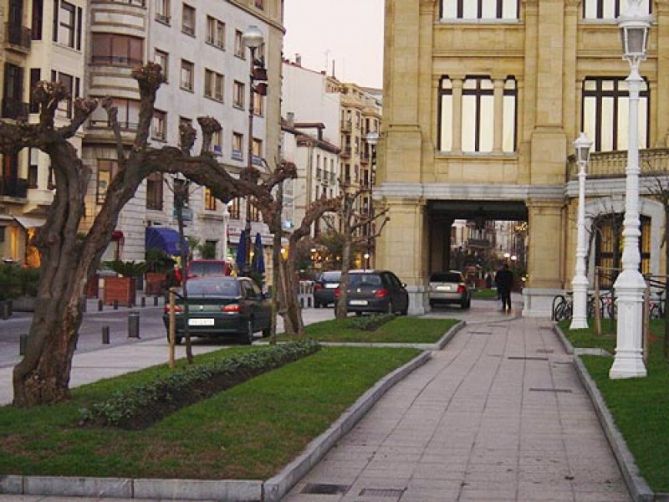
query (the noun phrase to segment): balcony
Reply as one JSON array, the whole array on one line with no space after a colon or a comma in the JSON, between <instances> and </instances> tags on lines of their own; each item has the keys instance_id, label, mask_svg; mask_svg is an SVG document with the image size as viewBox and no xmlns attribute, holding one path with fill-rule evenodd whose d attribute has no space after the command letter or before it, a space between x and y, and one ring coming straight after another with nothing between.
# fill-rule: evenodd
<instances>
[{"instance_id":1,"label":"balcony","mask_svg":"<svg viewBox=\"0 0 669 502\"><path fill-rule=\"evenodd\" d=\"M587 173L588 179L620 178L625 176L625 169L627 162L627 150L622 151L604 152L592 153L587 167ZM639 150L639 160L641 176L669 175L669 148L657 148L651 149ZM578 167L573 156L570 156L567 164L567 181L578 180Z\"/></svg>"},{"instance_id":2,"label":"balcony","mask_svg":"<svg viewBox=\"0 0 669 502\"><path fill-rule=\"evenodd\" d=\"M351 148L349 145L341 150L340 155L343 158L350 158L352 153Z\"/></svg>"},{"instance_id":3,"label":"balcony","mask_svg":"<svg viewBox=\"0 0 669 502\"><path fill-rule=\"evenodd\" d=\"M4 98L2 102L0 113L1 118L4 118L18 120L27 120L29 112L29 104L21 102L17 100L9 98Z\"/></svg>"},{"instance_id":4,"label":"balcony","mask_svg":"<svg viewBox=\"0 0 669 502\"><path fill-rule=\"evenodd\" d=\"M110 129L110 125L108 120L101 120L89 119L89 128L99 128ZM138 123L125 121L119 121L119 126L121 131L136 131L140 125Z\"/></svg>"},{"instance_id":5,"label":"balcony","mask_svg":"<svg viewBox=\"0 0 669 502\"><path fill-rule=\"evenodd\" d=\"M28 190L28 182L26 179L16 178L0 178L0 197L6 197L26 199Z\"/></svg>"},{"instance_id":6,"label":"balcony","mask_svg":"<svg viewBox=\"0 0 669 502\"><path fill-rule=\"evenodd\" d=\"M31 29L26 27L9 23L5 23L6 43L7 47L11 49L17 49L23 52L29 52L31 45Z\"/></svg>"},{"instance_id":7,"label":"balcony","mask_svg":"<svg viewBox=\"0 0 669 502\"><path fill-rule=\"evenodd\" d=\"M342 120L341 123L341 132L344 133L350 133L352 130L352 120Z\"/></svg>"},{"instance_id":8,"label":"balcony","mask_svg":"<svg viewBox=\"0 0 669 502\"><path fill-rule=\"evenodd\" d=\"M98 55L93 55L91 61L93 65L123 66L130 67L140 66L143 64L143 60L129 57L125 56L118 56L106 55L102 56Z\"/></svg>"}]
</instances>

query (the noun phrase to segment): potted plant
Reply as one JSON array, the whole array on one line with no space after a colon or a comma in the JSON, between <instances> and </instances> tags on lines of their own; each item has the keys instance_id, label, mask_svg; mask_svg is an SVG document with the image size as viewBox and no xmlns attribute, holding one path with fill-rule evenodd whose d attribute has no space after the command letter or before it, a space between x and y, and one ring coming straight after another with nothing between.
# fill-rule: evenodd
<instances>
[{"instance_id":1,"label":"potted plant","mask_svg":"<svg viewBox=\"0 0 669 502\"><path fill-rule=\"evenodd\" d=\"M113 304L116 300L119 305L130 306L134 305L136 297L136 278L142 275L146 269L146 264L143 262L137 262L131 261L125 262L118 260L104 263L105 267L119 275L115 276L104 277L104 298L103 300L105 304Z\"/></svg>"},{"instance_id":2,"label":"potted plant","mask_svg":"<svg viewBox=\"0 0 669 502\"><path fill-rule=\"evenodd\" d=\"M165 287L167 280L167 273L174 268L175 261L163 251L158 249L148 249L146 255L145 289L144 289L146 295L160 295Z\"/></svg>"},{"instance_id":3,"label":"potted plant","mask_svg":"<svg viewBox=\"0 0 669 502\"><path fill-rule=\"evenodd\" d=\"M0 302L11 304L10 311L34 311L35 301L40 271L39 269L31 268L23 268L16 264L2 264L0 268Z\"/></svg>"}]
</instances>

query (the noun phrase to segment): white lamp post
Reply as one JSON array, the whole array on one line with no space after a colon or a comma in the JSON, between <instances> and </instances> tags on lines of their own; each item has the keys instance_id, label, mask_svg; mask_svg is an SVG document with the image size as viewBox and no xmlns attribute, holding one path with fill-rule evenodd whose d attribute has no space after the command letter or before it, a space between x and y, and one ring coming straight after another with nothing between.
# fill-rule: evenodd
<instances>
[{"instance_id":1,"label":"white lamp post","mask_svg":"<svg viewBox=\"0 0 669 502\"><path fill-rule=\"evenodd\" d=\"M379 141L380 136L378 132L374 131L369 131L365 138L370 148L370 166L368 182L368 187L369 192L368 197L368 213L367 215L369 222L367 226L367 251L364 256L366 262L365 266L368 270L371 264L370 259L372 252L372 243L374 226L373 223L374 216L373 199L373 193L372 193L375 175L376 165L376 147Z\"/></svg>"},{"instance_id":2,"label":"white lamp post","mask_svg":"<svg viewBox=\"0 0 669 502\"><path fill-rule=\"evenodd\" d=\"M573 314L570 329L584 329L588 327L587 320L587 292L589 283L586 274L586 247L585 224L585 192L586 170L587 164L592 143L582 131L574 144L579 171L578 175L579 183L579 191L577 225L577 239L575 273L572 280L573 298Z\"/></svg>"},{"instance_id":3,"label":"white lamp post","mask_svg":"<svg viewBox=\"0 0 669 502\"><path fill-rule=\"evenodd\" d=\"M618 303L617 345L614 362L609 374L610 378L615 379L645 377L647 373L642 356L642 307L645 282L639 270L640 259L639 246L640 229L639 210L639 172L638 133L638 113L639 93L643 80L639 73L639 63L645 59L651 18L642 11L640 0L628 0L628 9L618 20L625 59L629 62L631 71L627 79L629 90L629 133L626 175L626 198L623 235L624 243L622 259L622 271L614 285Z\"/></svg>"},{"instance_id":4,"label":"white lamp post","mask_svg":"<svg viewBox=\"0 0 669 502\"><path fill-rule=\"evenodd\" d=\"M227 262L228 256L228 231L229 225L230 215L227 204L223 204L223 252L222 257L224 262Z\"/></svg>"}]
</instances>

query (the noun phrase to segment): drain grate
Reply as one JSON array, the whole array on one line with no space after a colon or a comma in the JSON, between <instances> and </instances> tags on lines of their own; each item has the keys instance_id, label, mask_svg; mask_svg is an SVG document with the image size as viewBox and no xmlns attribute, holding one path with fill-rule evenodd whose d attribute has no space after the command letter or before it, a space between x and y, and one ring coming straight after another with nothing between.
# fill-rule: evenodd
<instances>
[{"instance_id":1,"label":"drain grate","mask_svg":"<svg viewBox=\"0 0 669 502\"><path fill-rule=\"evenodd\" d=\"M384 497L401 497L406 489L389 489L367 488L363 488L359 494L359 496Z\"/></svg>"},{"instance_id":2,"label":"drain grate","mask_svg":"<svg viewBox=\"0 0 669 502\"><path fill-rule=\"evenodd\" d=\"M572 393L572 390L568 389L550 388L530 388L529 391L540 392L545 392L564 393Z\"/></svg>"},{"instance_id":3,"label":"drain grate","mask_svg":"<svg viewBox=\"0 0 669 502\"><path fill-rule=\"evenodd\" d=\"M511 360L524 360L543 361L548 361L548 357L528 356L509 356L508 359Z\"/></svg>"},{"instance_id":4,"label":"drain grate","mask_svg":"<svg viewBox=\"0 0 669 502\"><path fill-rule=\"evenodd\" d=\"M491 331L470 331L470 334L475 335L485 335L489 336L493 334L492 333Z\"/></svg>"},{"instance_id":5,"label":"drain grate","mask_svg":"<svg viewBox=\"0 0 669 502\"><path fill-rule=\"evenodd\" d=\"M552 349L537 349L536 352L539 353L550 354L554 353L554 350Z\"/></svg>"},{"instance_id":6,"label":"drain grate","mask_svg":"<svg viewBox=\"0 0 669 502\"><path fill-rule=\"evenodd\" d=\"M303 489L300 493L307 494L318 494L327 495L344 494L350 489L350 485L327 484L321 483L308 483Z\"/></svg>"}]
</instances>

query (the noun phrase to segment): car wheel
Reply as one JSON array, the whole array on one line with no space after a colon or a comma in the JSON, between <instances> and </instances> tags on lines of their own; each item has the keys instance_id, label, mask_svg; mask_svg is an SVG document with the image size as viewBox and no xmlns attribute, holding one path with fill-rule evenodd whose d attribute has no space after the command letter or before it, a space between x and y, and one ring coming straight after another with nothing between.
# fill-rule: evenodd
<instances>
[{"instance_id":1,"label":"car wheel","mask_svg":"<svg viewBox=\"0 0 669 502\"><path fill-rule=\"evenodd\" d=\"M182 337L180 336L175 336L175 345L180 345L182 342ZM166 338L168 343L168 345L170 341L169 332L166 336Z\"/></svg>"},{"instance_id":2,"label":"car wheel","mask_svg":"<svg viewBox=\"0 0 669 502\"><path fill-rule=\"evenodd\" d=\"M360 316L362 316L362 312L358 311L357 312L356 310L355 315L359 317Z\"/></svg>"},{"instance_id":3,"label":"car wheel","mask_svg":"<svg viewBox=\"0 0 669 502\"><path fill-rule=\"evenodd\" d=\"M315 309L321 308L321 304L319 302L315 301L314 304L314 308L317 308Z\"/></svg>"},{"instance_id":4,"label":"car wheel","mask_svg":"<svg viewBox=\"0 0 669 502\"><path fill-rule=\"evenodd\" d=\"M253 330L253 323L251 319L250 318L247 322L246 329L243 335L243 343L247 345L251 345L252 344L254 339Z\"/></svg>"},{"instance_id":5,"label":"car wheel","mask_svg":"<svg viewBox=\"0 0 669 502\"><path fill-rule=\"evenodd\" d=\"M270 336L271 334L271 326L266 327L268 328L262 330L262 337L265 338Z\"/></svg>"}]
</instances>

